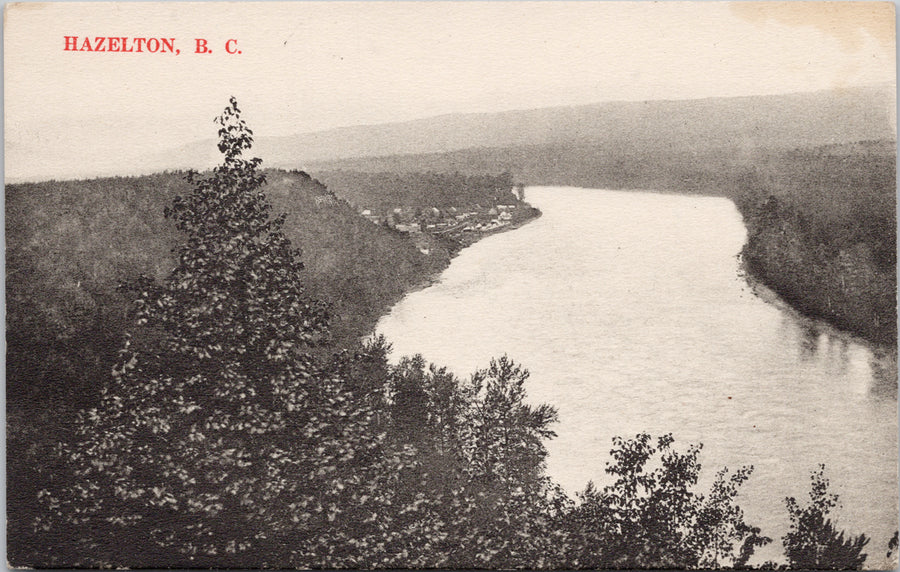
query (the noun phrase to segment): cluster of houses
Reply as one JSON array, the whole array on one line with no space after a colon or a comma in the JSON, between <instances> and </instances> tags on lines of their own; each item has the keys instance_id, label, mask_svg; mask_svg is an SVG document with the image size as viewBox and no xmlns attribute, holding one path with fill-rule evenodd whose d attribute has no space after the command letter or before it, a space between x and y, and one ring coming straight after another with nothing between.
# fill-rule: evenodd
<instances>
[{"instance_id":1,"label":"cluster of houses","mask_svg":"<svg viewBox=\"0 0 900 572\"><path fill-rule=\"evenodd\" d=\"M413 234L421 233L440 234L453 234L465 232L486 232L495 230L511 223L516 205L509 204L489 207L476 206L463 208L451 207L445 209L412 207L397 207L380 211L368 208L359 209L361 215L375 224L384 225L402 232Z\"/></svg>"}]
</instances>

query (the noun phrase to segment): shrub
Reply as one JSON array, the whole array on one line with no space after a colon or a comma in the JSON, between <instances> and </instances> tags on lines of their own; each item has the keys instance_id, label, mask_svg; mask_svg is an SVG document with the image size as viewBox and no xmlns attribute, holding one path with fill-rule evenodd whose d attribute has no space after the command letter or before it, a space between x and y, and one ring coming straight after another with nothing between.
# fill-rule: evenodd
<instances>
[{"instance_id":1,"label":"shrub","mask_svg":"<svg viewBox=\"0 0 900 572\"><path fill-rule=\"evenodd\" d=\"M864 534L857 536L845 535L844 531L838 531L828 516L833 508L838 506L839 496L828 492L829 481L824 476L824 465L811 474L810 504L802 508L793 496L785 499L791 522L789 532L782 538L789 568L797 569L846 570L861 569L867 557L862 551L870 540Z\"/></svg>"}]
</instances>

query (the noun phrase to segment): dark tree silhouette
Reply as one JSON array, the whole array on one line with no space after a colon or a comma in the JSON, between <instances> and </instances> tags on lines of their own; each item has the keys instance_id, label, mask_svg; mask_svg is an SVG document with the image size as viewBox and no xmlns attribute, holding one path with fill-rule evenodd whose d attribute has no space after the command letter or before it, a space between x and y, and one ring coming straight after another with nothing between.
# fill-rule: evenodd
<instances>
[{"instance_id":1,"label":"dark tree silhouette","mask_svg":"<svg viewBox=\"0 0 900 572\"><path fill-rule=\"evenodd\" d=\"M871 540L863 534L858 536L845 535L845 531L838 531L828 516L833 508L838 506L839 496L828 492L829 481L824 476L824 465L820 465L820 469L811 475L810 503L802 508L793 496L785 499L790 518L790 530L783 538L788 567L792 569L819 570L852 570L861 569L867 557L862 551Z\"/></svg>"}]
</instances>

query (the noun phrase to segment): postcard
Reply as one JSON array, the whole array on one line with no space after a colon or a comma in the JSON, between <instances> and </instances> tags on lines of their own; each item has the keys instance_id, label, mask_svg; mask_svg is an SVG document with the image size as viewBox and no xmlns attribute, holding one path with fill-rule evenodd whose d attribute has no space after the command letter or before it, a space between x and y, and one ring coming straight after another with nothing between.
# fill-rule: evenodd
<instances>
[{"instance_id":1,"label":"postcard","mask_svg":"<svg viewBox=\"0 0 900 572\"><path fill-rule=\"evenodd\" d=\"M7 562L13 568L550 569L889 569L898 563L896 40L894 4L883 2L443 2L309 2L24 2L5 5L4 52L6 298Z\"/></svg>"}]
</instances>

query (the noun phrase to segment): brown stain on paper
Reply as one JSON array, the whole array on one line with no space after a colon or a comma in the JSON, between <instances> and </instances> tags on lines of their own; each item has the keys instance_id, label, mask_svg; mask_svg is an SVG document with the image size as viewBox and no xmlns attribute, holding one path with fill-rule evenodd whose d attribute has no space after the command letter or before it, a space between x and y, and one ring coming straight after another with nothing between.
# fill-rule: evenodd
<instances>
[{"instance_id":1,"label":"brown stain on paper","mask_svg":"<svg viewBox=\"0 0 900 572\"><path fill-rule=\"evenodd\" d=\"M735 16L752 23L761 24L771 20L784 25L799 27L811 27L837 39L844 50L851 52L859 50L863 45L866 35L873 37L883 48L893 51L895 43L895 8L893 2L843 1L784 1L762 2L749 1L729 3L730 9Z\"/></svg>"}]
</instances>

